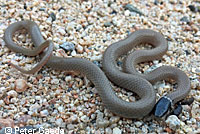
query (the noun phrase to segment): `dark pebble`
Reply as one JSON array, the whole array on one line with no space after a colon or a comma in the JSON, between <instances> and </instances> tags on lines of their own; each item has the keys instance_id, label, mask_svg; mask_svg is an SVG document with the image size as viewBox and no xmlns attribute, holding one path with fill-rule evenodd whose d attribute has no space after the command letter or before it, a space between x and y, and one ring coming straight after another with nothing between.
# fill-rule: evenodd
<instances>
[{"instance_id":1,"label":"dark pebble","mask_svg":"<svg viewBox=\"0 0 200 134\"><path fill-rule=\"evenodd\" d=\"M134 12L140 15L144 15L141 11L132 5L130 4L128 4L124 6L125 9L130 11L133 12Z\"/></svg>"},{"instance_id":2,"label":"dark pebble","mask_svg":"<svg viewBox=\"0 0 200 134\"><path fill-rule=\"evenodd\" d=\"M182 105L190 105L194 102L194 98L192 96L191 98L185 99L182 101L181 102Z\"/></svg>"},{"instance_id":3,"label":"dark pebble","mask_svg":"<svg viewBox=\"0 0 200 134\"><path fill-rule=\"evenodd\" d=\"M154 0L154 4L157 5L159 4L159 1L158 0Z\"/></svg>"},{"instance_id":4,"label":"dark pebble","mask_svg":"<svg viewBox=\"0 0 200 134\"><path fill-rule=\"evenodd\" d=\"M40 8L39 11L45 11L45 8Z\"/></svg>"},{"instance_id":5,"label":"dark pebble","mask_svg":"<svg viewBox=\"0 0 200 134\"><path fill-rule=\"evenodd\" d=\"M189 23L190 21L188 17L185 16L181 18L180 21L184 22Z\"/></svg>"},{"instance_id":6,"label":"dark pebble","mask_svg":"<svg viewBox=\"0 0 200 134\"><path fill-rule=\"evenodd\" d=\"M73 90L72 88L68 88L67 91L69 92Z\"/></svg>"},{"instance_id":7,"label":"dark pebble","mask_svg":"<svg viewBox=\"0 0 200 134\"><path fill-rule=\"evenodd\" d=\"M117 11L113 10L110 14L117 14Z\"/></svg>"},{"instance_id":8,"label":"dark pebble","mask_svg":"<svg viewBox=\"0 0 200 134\"><path fill-rule=\"evenodd\" d=\"M27 9L27 5L25 3L24 5L24 9L26 10Z\"/></svg>"},{"instance_id":9,"label":"dark pebble","mask_svg":"<svg viewBox=\"0 0 200 134\"><path fill-rule=\"evenodd\" d=\"M180 116L179 115L181 114L182 110L182 105L180 104L178 104L176 108L175 108L171 114L172 115Z\"/></svg>"},{"instance_id":10,"label":"dark pebble","mask_svg":"<svg viewBox=\"0 0 200 134\"><path fill-rule=\"evenodd\" d=\"M92 120L91 122L92 124L96 123L96 120Z\"/></svg>"},{"instance_id":11,"label":"dark pebble","mask_svg":"<svg viewBox=\"0 0 200 134\"><path fill-rule=\"evenodd\" d=\"M105 22L104 25L105 27L109 27L113 25L112 24L111 22Z\"/></svg>"},{"instance_id":12,"label":"dark pebble","mask_svg":"<svg viewBox=\"0 0 200 134\"><path fill-rule=\"evenodd\" d=\"M52 21L55 21L56 19L56 15L53 13L51 13L50 16L52 19Z\"/></svg>"},{"instance_id":13,"label":"dark pebble","mask_svg":"<svg viewBox=\"0 0 200 134\"><path fill-rule=\"evenodd\" d=\"M61 47L64 51L65 49L65 52L72 51L75 49L75 45L73 43L69 42L64 42L64 43L60 45L60 49Z\"/></svg>"},{"instance_id":14,"label":"dark pebble","mask_svg":"<svg viewBox=\"0 0 200 134\"><path fill-rule=\"evenodd\" d=\"M191 11L193 12L197 12L198 9L193 5L190 5L188 6Z\"/></svg>"},{"instance_id":15,"label":"dark pebble","mask_svg":"<svg viewBox=\"0 0 200 134\"><path fill-rule=\"evenodd\" d=\"M58 9L59 13L62 9L63 10L65 9L62 7Z\"/></svg>"},{"instance_id":16,"label":"dark pebble","mask_svg":"<svg viewBox=\"0 0 200 134\"><path fill-rule=\"evenodd\" d=\"M187 56L191 54L188 50L185 50L186 57Z\"/></svg>"}]
</instances>

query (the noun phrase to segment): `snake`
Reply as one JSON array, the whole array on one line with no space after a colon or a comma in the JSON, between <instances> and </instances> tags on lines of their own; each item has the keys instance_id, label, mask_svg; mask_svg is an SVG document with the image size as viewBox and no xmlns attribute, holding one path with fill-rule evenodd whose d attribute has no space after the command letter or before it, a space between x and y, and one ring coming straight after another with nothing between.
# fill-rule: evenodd
<instances>
[{"instance_id":1,"label":"snake","mask_svg":"<svg viewBox=\"0 0 200 134\"><path fill-rule=\"evenodd\" d=\"M177 68L169 66L161 66L149 73L145 74L139 73L136 69L136 65L139 63L159 59L165 54L168 48L167 41L161 33L148 29L144 29L136 30L124 39L118 41L108 46L103 55L102 64L102 69L92 62L83 58L73 57L67 58L56 56L52 54L53 48L53 42L49 40L44 39L38 26L34 21L28 20L20 21L10 24L6 30L3 38L7 47L14 52L21 53L28 56L33 56L40 55L41 61L36 66L29 70L23 69L17 65L10 63L9 64L23 73L32 74L40 70L44 65L56 70L67 71L75 71L80 72L86 76L94 85L104 105L108 110L117 115L126 118L142 118L148 115L153 111L156 117L161 117L166 114L173 105L186 97L190 91L190 81L188 77L184 72ZM177 89L160 98L157 102L156 100L156 93L152 85L156 82L162 80L167 80L169 79L174 79L177 83ZM30 35L35 49L31 50L18 45L13 40L13 36L19 29L26 29ZM135 93L140 98L133 102L124 100L117 95L112 86L111 82L120 87ZM122 71L117 66L117 59L121 56L127 53L136 46L142 43L147 43L153 46L153 48L149 50L137 50L128 54L124 61Z\"/></svg>"}]
</instances>

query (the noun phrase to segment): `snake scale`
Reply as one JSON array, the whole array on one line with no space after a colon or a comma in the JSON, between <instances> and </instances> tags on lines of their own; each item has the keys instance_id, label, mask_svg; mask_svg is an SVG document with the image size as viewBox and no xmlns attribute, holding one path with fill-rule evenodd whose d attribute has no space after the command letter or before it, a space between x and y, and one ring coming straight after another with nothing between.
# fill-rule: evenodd
<instances>
[{"instance_id":1,"label":"snake scale","mask_svg":"<svg viewBox=\"0 0 200 134\"><path fill-rule=\"evenodd\" d=\"M6 45L9 49L15 52L22 53L28 56L35 56L39 54L42 59L33 69L29 70L25 70L16 65L9 63L14 67L20 71L24 73L34 73L40 69L41 67L45 65L52 68L57 70L70 71L77 71L83 73L95 86L101 98L103 103L107 109L116 114L123 117L128 118L140 118L145 116L149 114L155 106L155 116L161 117L167 112L170 106L185 98L188 94L190 90L190 81L186 74L182 71L174 67L166 66L162 66L147 74L141 74L135 69L135 65L141 62L144 62L162 58L162 57L166 52L168 48L167 42L165 38L159 33L152 30L145 29L136 31L131 34L126 38L112 44L108 47L104 53L103 58L103 62L102 64L104 72L98 67L90 61L82 58L65 58L59 57L52 55L53 48L53 44L50 40L45 41L36 23L29 20L12 23L5 31L4 38ZM176 90L164 96L163 95L156 105L156 96L152 84L160 80L165 80L168 79L174 79L177 83L178 86ZM25 28L29 33L33 42L35 49L31 50L27 49L16 44L13 40L13 34L18 30L23 29L21 28ZM115 92L112 88L109 80L121 87L131 91L137 94L140 99L134 102L128 102L121 99L117 96ZM116 60L122 55L127 53L133 48L142 43L148 43L152 45L154 49L148 50L138 50L133 52L128 55L124 62L123 67L123 71L119 70L117 66ZM169 105L166 110L166 105Z\"/></svg>"}]
</instances>

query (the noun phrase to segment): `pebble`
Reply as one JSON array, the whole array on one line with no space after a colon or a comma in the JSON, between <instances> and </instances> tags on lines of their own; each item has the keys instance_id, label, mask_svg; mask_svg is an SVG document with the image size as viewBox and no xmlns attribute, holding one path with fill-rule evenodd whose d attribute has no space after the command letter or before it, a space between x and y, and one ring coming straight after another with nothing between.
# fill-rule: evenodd
<instances>
[{"instance_id":1,"label":"pebble","mask_svg":"<svg viewBox=\"0 0 200 134\"><path fill-rule=\"evenodd\" d=\"M185 16L181 18L180 21L188 23L190 22L189 18L186 16Z\"/></svg>"},{"instance_id":2,"label":"pebble","mask_svg":"<svg viewBox=\"0 0 200 134\"><path fill-rule=\"evenodd\" d=\"M105 134L112 134L112 129L108 127L105 129Z\"/></svg>"},{"instance_id":3,"label":"pebble","mask_svg":"<svg viewBox=\"0 0 200 134\"><path fill-rule=\"evenodd\" d=\"M89 121L89 117L85 115L84 115L80 118L82 122L83 121L85 123L87 123Z\"/></svg>"},{"instance_id":4,"label":"pebble","mask_svg":"<svg viewBox=\"0 0 200 134\"><path fill-rule=\"evenodd\" d=\"M191 11L193 12L197 12L198 10L194 5L190 5L188 6Z\"/></svg>"},{"instance_id":5,"label":"pebble","mask_svg":"<svg viewBox=\"0 0 200 134\"><path fill-rule=\"evenodd\" d=\"M77 49L76 47L78 53L83 53L83 47L81 45L77 45Z\"/></svg>"},{"instance_id":6,"label":"pebble","mask_svg":"<svg viewBox=\"0 0 200 134\"><path fill-rule=\"evenodd\" d=\"M107 120L101 119L97 119L96 122L97 127L102 128L107 127L109 125L109 121Z\"/></svg>"},{"instance_id":7,"label":"pebble","mask_svg":"<svg viewBox=\"0 0 200 134\"><path fill-rule=\"evenodd\" d=\"M64 42L64 43L60 45L60 49L61 48L65 50L65 52L72 51L75 49L75 45L71 42Z\"/></svg>"},{"instance_id":8,"label":"pebble","mask_svg":"<svg viewBox=\"0 0 200 134\"><path fill-rule=\"evenodd\" d=\"M138 128L142 125L142 122L138 121L134 123Z\"/></svg>"},{"instance_id":9,"label":"pebble","mask_svg":"<svg viewBox=\"0 0 200 134\"><path fill-rule=\"evenodd\" d=\"M129 16L130 15L130 11L128 10L127 10L124 12L125 16Z\"/></svg>"},{"instance_id":10,"label":"pebble","mask_svg":"<svg viewBox=\"0 0 200 134\"><path fill-rule=\"evenodd\" d=\"M182 106L180 104L173 110L172 114L178 116L182 113Z\"/></svg>"},{"instance_id":11,"label":"pebble","mask_svg":"<svg viewBox=\"0 0 200 134\"><path fill-rule=\"evenodd\" d=\"M55 123L57 124L55 125L58 125L60 127L65 127L65 123L64 123L62 118L58 118Z\"/></svg>"},{"instance_id":12,"label":"pebble","mask_svg":"<svg viewBox=\"0 0 200 134\"><path fill-rule=\"evenodd\" d=\"M25 80L21 79L17 79L15 82L15 90L20 93L20 92L24 92L28 87L27 82Z\"/></svg>"},{"instance_id":13,"label":"pebble","mask_svg":"<svg viewBox=\"0 0 200 134\"><path fill-rule=\"evenodd\" d=\"M46 110L40 111L40 115L41 117L45 117L49 115L49 114L48 110L44 109Z\"/></svg>"},{"instance_id":14,"label":"pebble","mask_svg":"<svg viewBox=\"0 0 200 134\"><path fill-rule=\"evenodd\" d=\"M0 119L0 128L9 127L14 127L14 121L11 119Z\"/></svg>"},{"instance_id":15,"label":"pebble","mask_svg":"<svg viewBox=\"0 0 200 134\"><path fill-rule=\"evenodd\" d=\"M50 15L50 16L52 19L52 21L55 21L56 19L56 15L52 12Z\"/></svg>"},{"instance_id":16,"label":"pebble","mask_svg":"<svg viewBox=\"0 0 200 134\"><path fill-rule=\"evenodd\" d=\"M67 126L68 130L73 130L74 129L74 125L72 124L68 124Z\"/></svg>"},{"instance_id":17,"label":"pebble","mask_svg":"<svg viewBox=\"0 0 200 134\"><path fill-rule=\"evenodd\" d=\"M177 117L176 115L170 115L165 122L166 122L170 129L176 130L177 129L180 127L180 121Z\"/></svg>"},{"instance_id":18,"label":"pebble","mask_svg":"<svg viewBox=\"0 0 200 134\"><path fill-rule=\"evenodd\" d=\"M171 0L167 1L159 0L152 0L151 2L141 1L106 0L102 1L98 1L78 0L74 1L70 0L61 1L55 0L38 1L34 0L30 1L9 1L1 0L2 6L1 5L0 28L0 102L1 107L0 114L2 118L12 117L12 118L18 126L39 125L47 128L60 127L64 128L67 133L78 133L82 134L89 133L113 133L114 129L118 129L123 133L198 133L200 128L199 93L200 89L199 82L199 51L199 25L200 21L199 12L199 3L195 1L185 1ZM64 57L79 57L88 59L101 68L103 53L109 45L123 39L136 30L143 28L153 29L162 33L168 41L169 45L169 50L162 60L158 60L151 62L147 62L139 64L139 70L144 71L151 65L150 70L163 65L176 66L187 74L191 81L191 89L190 96L194 97L193 103L188 103L183 105L183 109L179 120L181 125L174 130L167 126L163 125L162 121L158 121L151 119L132 120L120 117L105 109L95 87L91 81L86 82L87 77L45 67L37 73L32 75L27 75L15 71L5 63L13 59L17 61L21 66L29 68L39 61L35 61L35 57L24 57L24 55L12 53L6 46L3 37L4 31L10 24L21 20L31 20L37 22L45 40L48 39L54 42L55 48L54 55ZM13 36L13 40L18 44L32 48L31 39L22 32L16 32L17 35ZM161 82L162 84L154 87L158 90L157 97L162 96L171 91L173 87L166 82ZM122 99L129 101L138 100L126 91L115 85L112 85ZM19 93L15 89L15 81L20 78L24 79L28 86L29 91ZM74 44L66 50L59 47L65 42ZM20 120L25 120L20 123L19 118L25 114L29 115ZM11 90L12 96L8 95ZM119 61L117 64L123 66ZM49 111L48 115L44 110ZM25 66L25 61L29 61ZM18 93L13 93L12 89ZM37 77L38 74L43 77ZM101 114L97 113L101 110Z\"/></svg>"},{"instance_id":19,"label":"pebble","mask_svg":"<svg viewBox=\"0 0 200 134\"><path fill-rule=\"evenodd\" d=\"M113 130L113 134L122 134L122 131L117 127L116 126Z\"/></svg>"},{"instance_id":20,"label":"pebble","mask_svg":"<svg viewBox=\"0 0 200 134\"><path fill-rule=\"evenodd\" d=\"M18 124L22 124L25 125L28 121L29 120L33 118L29 115L21 115L18 120L17 122Z\"/></svg>"},{"instance_id":21,"label":"pebble","mask_svg":"<svg viewBox=\"0 0 200 134\"><path fill-rule=\"evenodd\" d=\"M16 91L12 90L8 92L7 91L7 95L13 97L17 97L18 95L18 93Z\"/></svg>"},{"instance_id":22,"label":"pebble","mask_svg":"<svg viewBox=\"0 0 200 134\"><path fill-rule=\"evenodd\" d=\"M112 26L112 23L111 22L108 22L104 23L105 28L106 27L108 27Z\"/></svg>"},{"instance_id":23,"label":"pebble","mask_svg":"<svg viewBox=\"0 0 200 134\"><path fill-rule=\"evenodd\" d=\"M125 9L131 11L129 12L134 12L139 14L140 15L144 15L141 11L131 4L126 4L124 7Z\"/></svg>"}]
</instances>

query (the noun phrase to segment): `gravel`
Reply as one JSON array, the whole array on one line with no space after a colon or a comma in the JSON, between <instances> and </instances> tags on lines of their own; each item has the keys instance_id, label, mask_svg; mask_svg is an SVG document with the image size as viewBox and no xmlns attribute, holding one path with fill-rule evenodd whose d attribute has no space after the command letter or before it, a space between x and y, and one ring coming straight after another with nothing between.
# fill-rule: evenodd
<instances>
[{"instance_id":1,"label":"gravel","mask_svg":"<svg viewBox=\"0 0 200 134\"><path fill-rule=\"evenodd\" d=\"M30 126L42 126L50 129L59 128L64 129L66 133L79 133L83 134L87 133L96 134L107 133L105 134L140 133L200 133L200 71L200 45L200 19L199 12L200 2L189 0L182 1L172 0L162 1L158 0L142 1L129 1L117 0L103 1L59 0L36 1L38 0L26 1L18 1L14 0L10 1L0 0L0 82L0 124L2 132L6 125L13 127L14 125L19 127ZM6 48L3 36L5 29L12 23L22 20L30 20L35 21L39 26L43 36L47 40L52 40L55 46L54 55L64 57L79 57L88 59L100 67L103 53L109 45L127 37L128 34L138 29L151 29L161 32L168 39L169 48L168 52L163 56L162 60L146 63L142 63L137 67L139 71L147 73L162 65L175 66L184 71L189 77L191 81L191 91L188 98L193 97L192 103L183 104L182 114L178 115L170 115L163 124L160 120L153 119L149 116L143 119L130 119L122 118L112 113L105 108L93 84L84 76L76 72L57 71L50 68L44 67L38 72L32 75L26 75L19 72L7 64L10 61L16 62L24 68L29 69L33 67L38 61L38 57L26 57L21 54L17 54ZM157 92L157 99L174 89L175 85L171 84L167 81L160 81L153 86ZM29 36L22 31L15 34L13 40L18 44L27 48L34 48ZM122 99L129 101L135 101L137 97L132 93L114 85L113 88ZM120 60L117 65L122 66Z\"/></svg>"}]
</instances>

